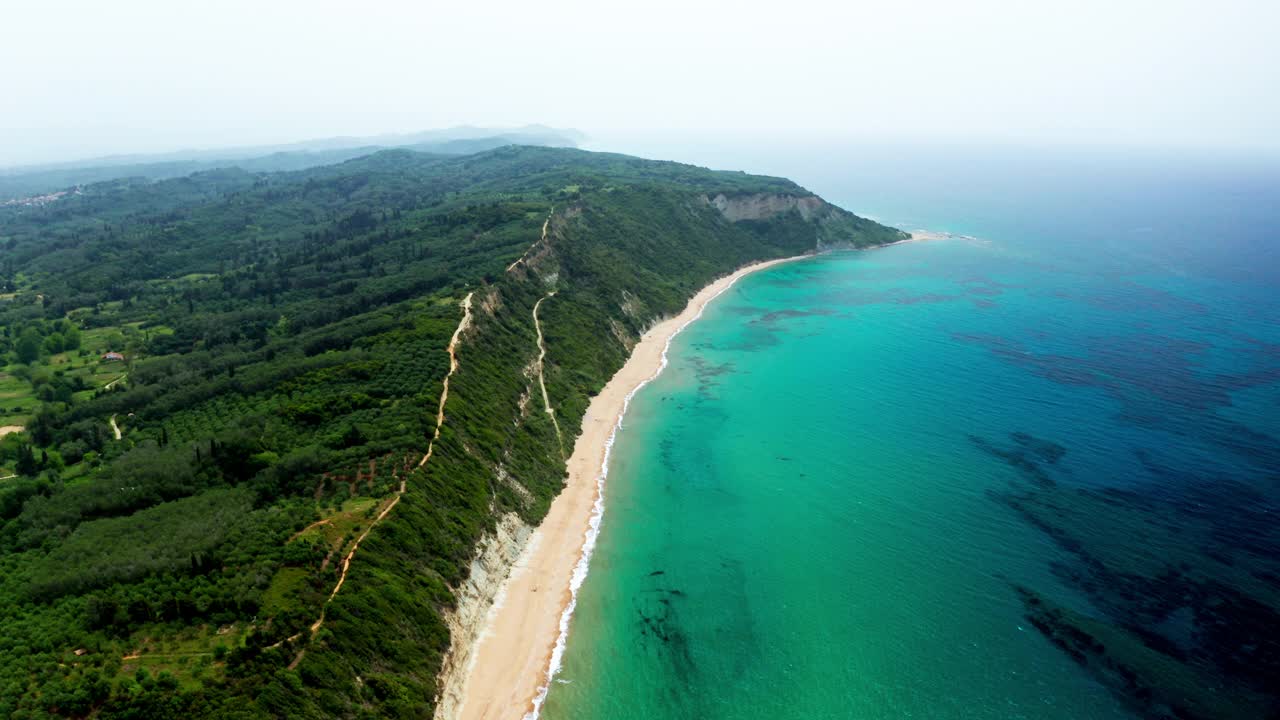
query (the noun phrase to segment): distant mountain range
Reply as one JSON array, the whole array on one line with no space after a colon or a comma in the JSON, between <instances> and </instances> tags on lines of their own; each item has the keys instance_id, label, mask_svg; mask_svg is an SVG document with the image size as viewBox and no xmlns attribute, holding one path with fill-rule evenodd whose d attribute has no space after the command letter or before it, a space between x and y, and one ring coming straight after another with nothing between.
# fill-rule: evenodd
<instances>
[{"instance_id":1,"label":"distant mountain range","mask_svg":"<svg viewBox=\"0 0 1280 720\"><path fill-rule=\"evenodd\" d=\"M531 145L557 147L576 147L586 136L577 130L554 128L536 124L513 128L490 128L466 126L409 133L356 137L348 136L324 138L283 144L210 149L196 149L154 154L115 155L74 161L0 168L0 202L43 195L85 184L126 177L138 177L154 180L181 177L198 171L235 166L251 172L269 172L299 170L340 162L388 148L408 148L416 151L445 155L469 154L508 145Z\"/></svg>"}]
</instances>

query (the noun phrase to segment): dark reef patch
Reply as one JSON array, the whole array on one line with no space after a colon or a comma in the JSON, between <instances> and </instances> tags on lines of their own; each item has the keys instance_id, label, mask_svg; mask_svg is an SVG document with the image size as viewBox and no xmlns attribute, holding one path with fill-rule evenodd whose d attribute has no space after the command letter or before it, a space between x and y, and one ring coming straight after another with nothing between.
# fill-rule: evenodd
<instances>
[{"instance_id":1,"label":"dark reef patch","mask_svg":"<svg viewBox=\"0 0 1280 720\"><path fill-rule=\"evenodd\" d=\"M838 311L820 308L812 310L796 309L786 309L759 314L759 308L750 308L750 312L741 312L737 314L754 316L752 320L746 323L744 331L739 338L726 344L718 346L718 349L740 352L751 352L781 344L781 334L788 332L786 327L787 321L809 317L837 315Z\"/></svg>"},{"instance_id":2,"label":"dark reef patch","mask_svg":"<svg viewBox=\"0 0 1280 720\"><path fill-rule=\"evenodd\" d=\"M767 313L752 321L752 324L759 324L776 325L784 320L798 318L814 316L830 316L838 313L834 310L826 309L808 310L786 309Z\"/></svg>"},{"instance_id":3,"label":"dark reef patch","mask_svg":"<svg viewBox=\"0 0 1280 720\"><path fill-rule=\"evenodd\" d=\"M995 356L1056 384L1098 388L1120 404L1117 418L1129 424L1178 436L1192 442L1228 451L1236 457L1259 468L1280 468L1280 440L1217 412L1232 405L1231 392L1280 382L1280 366L1276 366L1265 349L1254 354L1257 361L1228 372L1207 372L1204 357L1214 346L1206 343L1153 334L1088 338L1083 356L1072 356L1049 352L1037 352L1007 337L978 333L952 333L953 339L985 348ZM1032 333L1032 340L1044 340Z\"/></svg>"},{"instance_id":4,"label":"dark reef patch","mask_svg":"<svg viewBox=\"0 0 1280 720\"><path fill-rule=\"evenodd\" d=\"M1261 693L1244 688L1223 686L1185 662L1154 649L1145 640L1114 625L1089 618L1057 605L1027 588L1017 587L1028 621L1048 639L1108 687L1127 705L1143 717L1194 720L1205 718L1255 718L1274 717L1276 704Z\"/></svg>"},{"instance_id":5,"label":"dark reef patch","mask_svg":"<svg viewBox=\"0 0 1280 720\"><path fill-rule=\"evenodd\" d=\"M982 437L969 434L968 439L981 450L1003 461L1028 479L1041 486L1052 486L1056 482L1043 465L1055 465L1067 451L1064 447L1053 442L1037 438L1025 432L1014 432L1010 436L1014 443L1011 447L1003 448Z\"/></svg>"},{"instance_id":6,"label":"dark reef patch","mask_svg":"<svg viewBox=\"0 0 1280 720\"><path fill-rule=\"evenodd\" d=\"M976 295L986 297L995 297L1003 294L1003 290L997 287L983 286L974 285L966 288L966 292L971 295Z\"/></svg>"},{"instance_id":7,"label":"dark reef patch","mask_svg":"<svg viewBox=\"0 0 1280 720\"><path fill-rule=\"evenodd\" d=\"M1055 464L1067 453L1066 448L1055 442L1038 438L1026 432L1019 431L1010 434L1010 436L1020 448L1034 457L1049 464Z\"/></svg>"},{"instance_id":8,"label":"dark reef patch","mask_svg":"<svg viewBox=\"0 0 1280 720\"><path fill-rule=\"evenodd\" d=\"M735 368L734 363L730 362L715 364L709 362L701 357L696 356L692 359L692 363L700 397L707 398L712 397L713 392L719 385L723 376L733 373Z\"/></svg>"},{"instance_id":9,"label":"dark reef patch","mask_svg":"<svg viewBox=\"0 0 1280 720\"><path fill-rule=\"evenodd\" d=\"M1146 717L1207 718L1274 717L1280 710L1280 601L1280 556L1275 523L1276 508L1267 491L1270 478L1206 476L1165 466L1146 450L1138 454L1150 477L1119 487L1081 488L1048 480L1047 469L1059 463L1067 452L1060 445L1023 433L1013 433L1011 447L999 447L981 438L971 438L974 444L1018 470L1027 481L991 495L1054 541L1072 559L1053 565L1053 574L1084 592L1098 616L1088 616L1056 606L1041 593L1019 586L1029 620L1049 639Z\"/></svg>"},{"instance_id":10,"label":"dark reef patch","mask_svg":"<svg viewBox=\"0 0 1280 720\"><path fill-rule=\"evenodd\" d=\"M1173 293L1125 280L1121 280L1103 286L1100 290L1087 294L1063 290L1054 291L1053 296L1086 304L1092 307L1112 312L1149 315L1171 315L1181 318L1207 315L1209 309L1203 304L1183 298Z\"/></svg>"},{"instance_id":11,"label":"dark reef patch","mask_svg":"<svg viewBox=\"0 0 1280 720\"><path fill-rule=\"evenodd\" d=\"M663 702L696 713L701 699L688 689L694 684L694 678L699 671L690 648L689 638L681 624L677 607L671 600L674 590L667 593L643 594L637 599L636 613L638 630L641 640L639 646L643 651L660 655L665 663L672 667L672 677L679 680L668 684L659 691L664 695Z\"/></svg>"},{"instance_id":12,"label":"dark reef patch","mask_svg":"<svg viewBox=\"0 0 1280 720\"><path fill-rule=\"evenodd\" d=\"M921 293L914 293L902 288L891 288L884 291L865 287L850 287L822 294L817 299L822 304L846 306L861 306L879 304L911 305L941 303L964 299L964 295L931 292Z\"/></svg>"},{"instance_id":13,"label":"dark reef patch","mask_svg":"<svg viewBox=\"0 0 1280 720\"><path fill-rule=\"evenodd\" d=\"M782 342L776 330L760 325L753 325L749 324L737 339L713 346L717 350L739 353L746 352L756 352L766 348L777 346Z\"/></svg>"},{"instance_id":14,"label":"dark reef patch","mask_svg":"<svg viewBox=\"0 0 1280 720\"><path fill-rule=\"evenodd\" d=\"M698 684L697 676L701 671L697 663L695 647L712 643L735 661L734 674L739 677L748 674L751 664L757 661L760 650L748 607L746 576L739 561L725 558L706 568L706 572L724 576L717 586L725 589L713 605L719 614L709 626L687 627L683 614L694 600L674 583L664 570L647 573L645 585L632 599L638 648L643 652L654 654L671 672L670 677L680 679L661 688L663 704L679 710L682 717L708 717L714 715L704 704L708 698L688 690ZM689 615L705 615L703 610Z\"/></svg>"}]
</instances>

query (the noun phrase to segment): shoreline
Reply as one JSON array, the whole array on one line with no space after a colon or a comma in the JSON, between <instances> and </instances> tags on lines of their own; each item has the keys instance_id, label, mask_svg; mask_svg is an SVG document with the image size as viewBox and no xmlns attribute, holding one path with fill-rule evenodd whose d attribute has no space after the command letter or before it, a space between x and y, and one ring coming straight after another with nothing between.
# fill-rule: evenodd
<instances>
[{"instance_id":1,"label":"shoreline","mask_svg":"<svg viewBox=\"0 0 1280 720\"><path fill-rule=\"evenodd\" d=\"M926 230L914 230L909 232L909 237L901 240L864 249L869 250L874 250L903 244L967 238L969 236L958 236L951 233Z\"/></svg>"},{"instance_id":2,"label":"shoreline","mask_svg":"<svg viewBox=\"0 0 1280 720\"><path fill-rule=\"evenodd\" d=\"M935 231L918 229L910 232L910 238L868 249L877 249L905 243L941 241L946 240L960 240L972 243L986 243L990 242L970 235L959 234L943 231Z\"/></svg>"},{"instance_id":3,"label":"shoreline","mask_svg":"<svg viewBox=\"0 0 1280 720\"><path fill-rule=\"evenodd\" d=\"M585 579L604 510L604 489L611 449L633 395L665 370L668 350L674 337L702 315L704 308L747 274L814 255L808 254L753 263L717 279L696 293L682 312L655 324L641 337L624 364L590 402L568 463L568 480L520 554L484 620L484 625L466 668L455 716L460 720L485 719L536 718L560 664L579 587Z\"/></svg>"}]
</instances>

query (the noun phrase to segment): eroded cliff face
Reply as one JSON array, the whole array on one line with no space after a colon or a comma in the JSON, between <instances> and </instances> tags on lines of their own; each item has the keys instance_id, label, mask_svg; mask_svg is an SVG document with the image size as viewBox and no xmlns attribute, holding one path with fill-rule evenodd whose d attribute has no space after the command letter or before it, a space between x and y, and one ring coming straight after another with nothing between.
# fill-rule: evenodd
<instances>
[{"instance_id":1,"label":"eroded cliff face","mask_svg":"<svg viewBox=\"0 0 1280 720\"><path fill-rule=\"evenodd\" d=\"M730 221L735 222L743 220L764 220L792 210L798 211L803 219L808 221L830 212L830 206L818 196L800 196L777 194L749 194L730 197L722 193L706 199Z\"/></svg>"},{"instance_id":2,"label":"eroded cliff face","mask_svg":"<svg viewBox=\"0 0 1280 720\"><path fill-rule=\"evenodd\" d=\"M723 217L732 222L747 221L767 221L794 211L806 222L811 224L815 231L813 252L837 249L860 249L908 239L909 234L857 216L814 195L797 195L781 193L763 193L731 195L722 194L703 196L706 203L720 212Z\"/></svg>"},{"instance_id":3,"label":"eroded cliff face","mask_svg":"<svg viewBox=\"0 0 1280 720\"><path fill-rule=\"evenodd\" d=\"M486 624L486 618L496 602L517 559L528 543L534 529L513 513L508 513L502 517L493 534L487 534L480 542L466 582L455 591L458 601L456 608L443 613L452 640L450 652L444 659L441 675L441 685L434 715L435 720L449 720L457 716L469 664L473 661L475 648Z\"/></svg>"}]
</instances>

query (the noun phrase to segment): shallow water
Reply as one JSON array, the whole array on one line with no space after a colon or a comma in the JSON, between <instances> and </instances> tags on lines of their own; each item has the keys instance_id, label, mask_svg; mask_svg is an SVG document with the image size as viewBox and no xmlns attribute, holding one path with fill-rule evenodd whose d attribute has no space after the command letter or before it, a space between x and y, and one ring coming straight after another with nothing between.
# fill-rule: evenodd
<instances>
[{"instance_id":1,"label":"shallow water","mask_svg":"<svg viewBox=\"0 0 1280 720\"><path fill-rule=\"evenodd\" d=\"M1266 476L1280 452L1280 307L1268 263L1277 239L1254 202L1273 187L1223 169L1222 193L1196 193L1163 177L1146 185L1130 179L1130 202L1084 183L1059 204L1026 190L1021 205L983 184L913 215L890 203L876 214L886 221L972 233L982 239L909 244L868 252L835 254L769 269L739 281L673 342L667 372L636 395L613 453L603 528L573 622L562 670L545 703L544 718L1129 718L1122 700L1030 625L1014 585L1028 586L1063 606L1101 618L1096 600L1055 570L1077 559L999 499L1012 488L1141 488L1168 482L1161 469L1252 482ZM868 210L838 194L860 195L867 178L818 190L849 208ZM903 197L931 195L929 186L903 187ZM1004 206L1027 209L1012 218L997 213Z\"/></svg>"}]
</instances>

